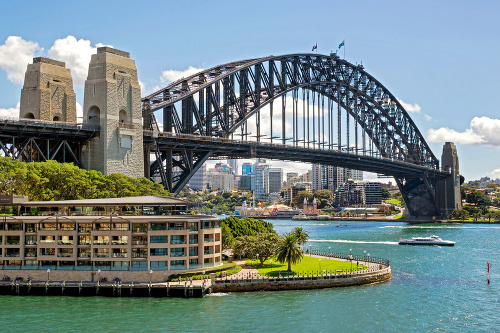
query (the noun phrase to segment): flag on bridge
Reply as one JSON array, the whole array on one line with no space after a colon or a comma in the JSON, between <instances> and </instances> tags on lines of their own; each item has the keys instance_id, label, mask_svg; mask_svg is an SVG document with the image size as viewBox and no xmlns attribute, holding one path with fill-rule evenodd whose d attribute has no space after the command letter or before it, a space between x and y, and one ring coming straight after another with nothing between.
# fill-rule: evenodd
<instances>
[{"instance_id":1,"label":"flag on bridge","mask_svg":"<svg viewBox=\"0 0 500 333\"><path fill-rule=\"evenodd\" d=\"M339 49L343 46L345 45L345 41L346 40L342 41L343 42L339 44Z\"/></svg>"},{"instance_id":2,"label":"flag on bridge","mask_svg":"<svg viewBox=\"0 0 500 333\"><path fill-rule=\"evenodd\" d=\"M316 48L317 50L317 43L313 45L312 50L313 52Z\"/></svg>"}]
</instances>

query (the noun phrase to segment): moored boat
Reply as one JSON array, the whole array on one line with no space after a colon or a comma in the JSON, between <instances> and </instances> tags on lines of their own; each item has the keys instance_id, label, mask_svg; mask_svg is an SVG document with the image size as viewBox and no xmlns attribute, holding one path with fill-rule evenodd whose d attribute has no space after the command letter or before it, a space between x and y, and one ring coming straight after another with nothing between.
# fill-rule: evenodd
<instances>
[{"instance_id":1,"label":"moored boat","mask_svg":"<svg viewBox=\"0 0 500 333\"><path fill-rule=\"evenodd\" d=\"M442 240L439 236L433 235L429 237L414 237L410 239L401 239L399 240L399 244L404 245L433 245L450 246L454 246L456 242L446 240Z\"/></svg>"}]
</instances>

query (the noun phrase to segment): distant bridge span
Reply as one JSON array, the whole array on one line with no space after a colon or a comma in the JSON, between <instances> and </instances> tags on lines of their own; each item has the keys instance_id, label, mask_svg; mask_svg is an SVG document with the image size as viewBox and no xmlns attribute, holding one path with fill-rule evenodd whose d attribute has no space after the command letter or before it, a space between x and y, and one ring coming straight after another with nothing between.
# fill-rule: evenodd
<instances>
[{"instance_id":1,"label":"distant bridge span","mask_svg":"<svg viewBox=\"0 0 500 333\"><path fill-rule=\"evenodd\" d=\"M290 54L234 62L211 68L172 83L166 87L142 99L145 128L145 143L155 155L155 161L145 163L150 166L150 174L159 174L165 187L173 192L179 192L199 168L208 158L227 157L262 157L334 165L375 172L394 177L407 203L411 214L415 216L440 216L439 181L450 177L450 172L439 169L439 162L411 118L394 95L360 65L354 65L334 55ZM156 122L155 111L162 111L162 126Z\"/></svg>"}]
</instances>

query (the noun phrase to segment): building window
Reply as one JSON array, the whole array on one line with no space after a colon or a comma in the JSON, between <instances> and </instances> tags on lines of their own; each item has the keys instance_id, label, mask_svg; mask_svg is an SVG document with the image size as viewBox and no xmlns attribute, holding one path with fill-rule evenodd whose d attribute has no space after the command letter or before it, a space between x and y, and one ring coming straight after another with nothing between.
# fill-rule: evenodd
<instances>
[{"instance_id":1,"label":"building window","mask_svg":"<svg viewBox=\"0 0 500 333\"><path fill-rule=\"evenodd\" d=\"M128 256L127 249L113 249L112 252L112 257L115 258L127 258Z\"/></svg>"},{"instance_id":2,"label":"building window","mask_svg":"<svg viewBox=\"0 0 500 333\"><path fill-rule=\"evenodd\" d=\"M135 223L133 224L132 225L132 231L136 233L139 232L143 233L147 232L147 224L143 223Z\"/></svg>"},{"instance_id":3,"label":"building window","mask_svg":"<svg viewBox=\"0 0 500 333\"><path fill-rule=\"evenodd\" d=\"M181 257L186 256L185 249L183 248L171 248L170 251L170 256L173 257Z\"/></svg>"},{"instance_id":4,"label":"building window","mask_svg":"<svg viewBox=\"0 0 500 333\"><path fill-rule=\"evenodd\" d=\"M109 249L103 248L96 248L98 249L94 249L93 257L96 258L108 258L109 256Z\"/></svg>"},{"instance_id":5,"label":"building window","mask_svg":"<svg viewBox=\"0 0 500 333\"><path fill-rule=\"evenodd\" d=\"M78 244L81 245L90 245L91 243L91 236L79 236L79 239Z\"/></svg>"},{"instance_id":6,"label":"building window","mask_svg":"<svg viewBox=\"0 0 500 333\"><path fill-rule=\"evenodd\" d=\"M92 224L90 223L79 223L78 226L78 231L81 233L87 233L91 232L92 228Z\"/></svg>"},{"instance_id":7,"label":"building window","mask_svg":"<svg viewBox=\"0 0 500 333\"><path fill-rule=\"evenodd\" d=\"M51 235L48 235L44 236L40 236L40 242L41 244L46 243L54 243L56 242L55 238L56 237Z\"/></svg>"},{"instance_id":8,"label":"building window","mask_svg":"<svg viewBox=\"0 0 500 333\"><path fill-rule=\"evenodd\" d=\"M129 229L129 224L127 223L113 223L113 230L124 231L128 231Z\"/></svg>"},{"instance_id":9,"label":"building window","mask_svg":"<svg viewBox=\"0 0 500 333\"><path fill-rule=\"evenodd\" d=\"M35 248L29 248L25 249L25 257L37 257L37 249Z\"/></svg>"},{"instance_id":10,"label":"building window","mask_svg":"<svg viewBox=\"0 0 500 333\"><path fill-rule=\"evenodd\" d=\"M147 245L147 236L132 236L132 245Z\"/></svg>"},{"instance_id":11,"label":"building window","mask_svg":"<svg viewBox=\"0 0 500 333\"><path fill-rule=\"evenodd\" d=\"M128 243L128 236L112 236L112 245L127 245Z\"/></svg>"},{"instance_id":12,"label":"building window","mask_svg":"<svg viewBox=\"0 0 500 333\"><path fill-rule=\"evenodd\" d=\"M20 236L7 236L6 239L6 244L9 245L19 245L20 243Z\"/></svg>"},{"instance_id":13,"label":"building window","mask_svg":"<svg viewBox=\"0 0 500 333\"><path fill-rule=\"evenodd\" d=\"M198 256L198 247L189 247L189 256Z\"/></svg>"},{"instance_id":14,"label":"building window","mask_svg":"<svg viewBox=\"0 0 500 333\"><path fill-rule=\"evenodd\" d=\"M58 245L73 245L73 236L59 236L58 243Z\"/></svg>"},{"instance_id":15,"label":"building window","mask_svg":"<svg viewBox=\"0 0 500 333\"><path fill-rule=\"evenodd\" d=\"M7 230L19 231L23 230L22 225L21 223L7 223L8 230L7 228Z\"/></svg>"},{"instance_id":16,"label":"building window","mask_svg":"<svg viewBox=\"0 0 500 333\"><path fill-rule=\"evenodd\" d=\"M57 224L55 223L42 223L41 226L41 230L57 230Z\"/></svg>"},{"instance_id":17,"label":"building window","mask_svg":"<svg viewBox=\"0 0 500 333\"><path fill-rule=\"evenodd\" d=\"M185 227L183 222L178 222L174 223L170 223L169 225L169 229L172 230L185 230Z\"/></svg>"},{"instance_id":18,"label":"building window","mask_svg":"<svg viewBox=\"0 0 500 333\"><path fill-rule=\"evenodd\" d=\"M39 250L39 254L43 256L46 256L55 255L55 248L40 248Z\"/></svg>"},{"instance_id":19,"label":"building window","mask_svg":"<svg viewBox=\"0 0 500 333\"><path fill-rule=\"evenodd\" d=\"M167 243L167 236L150 236L150 243Z\"/></svg>"},{"instance_id":20,"label":"building window","mask_svg":"<svg viewBox=\"0 0 500 333\"><path fill-rule=\"evenodd\" d=\"M169 267L166 265L168 265L166 261L152 261L151 260L150 265L151 270L165 270Z\"/></svg>"},{"instance_id":21,"label":"building window","mask_svg":"<svg viewBox=\"0 0 500 333\"><path fill-rule=\"evenodd\" d=\"M78 249L78 257L81 258L90 258L91 254L91 252L89 248L82 248Z\"/></svg>"},{"instance_id":22,"label":"building window","mask_svg":"<svg viewBox=\"0 0 500 333\"><path fill-rule=\"evenodd\" d=\"M94 236L94 245L109 245L109 236Z\"/></svg>"},{"instance_id":23,"label":"building window","mask_svg":"<svg viewBox=\"0 0 500 333\"><path fill-rule=\"evenodd\" d=\"M186 237L183 235L171 235L170 239L170 243L173 244L186 244Z\"/></svg>"},{"instance_id":24,"label":"building window","mask_svg":"<svg viewBox=\"0 0 500 333\"><path fill-rule=\"evenodd\" d=\"M38 224L36 223L26 223L26 233L30 233L37 232L38 230Z\"/></svg>"},{"instance_id":25,"label":"building window","mask_svg":"<svg viewBox=\"0 0 500 333\"><path fill-rule=\"evenodd\" d=\"M153 256L163 256L168 255L168 249L166 248L151 248L150 251L150 255Z\"/></svg>"},{"instance_id":26,"label":"building window","mask_svg":"<svg viewBox=\"0 0 500 333\"><path fill-rule=\"evenodd\" d=\"M75 230L75 223L60 223L60 230L70 231Z\"/></svg>"},{"instance_id":27,"label":"building window","mask_svg":"<svg viewBox=\"0 0 500 333\"><path fill-rule=\"evenodd\" d=\"M167 230L167 226L166 223L151 223L151 230Z\"/></svg>"},{"instance_id":28,"label":"building window","mask_svg":"<svg viewBox=\"0 0 500 333\"><path fill-rule=\"evenodd\" d=\"M191 231L198 231L198 222L188 222L187 224L187 228Z\"/></svg>"},{"instance_id":29,"label":"building window","mask_svg":"<svg viewBox=\"0 0 500 333\"><path fill-rule=\"evenodd\" d=\"M93 230L100 231L110 231L110 223L95 223L95 229Z\"/></svg>"},{"instance_id":30,"label":"building window","mask_svg":"<svg viewBox=\"0 0 500 333\"><path fill-rule=\"evenodd\" d=\"M37 243L37 236L25 236L25 245L36 245ZM1 239L0 237L0 241L1 243Z\"/></svg>"},{"instance_id":31,"label":"building window","mask_svg":"<svg viewBox=\"0 0 500 333\"><path fill-rule=\"evenodd\" d=\"M69 248L61 248L57 250L59 251L58 252L57 256L60 257L73 257L73 249Z\"/></svg>"},{"instance_id":32,"label":"building window","mask_svg":"<svg viewBox=\"0 0 500 333\"><path fill-rule=\"evenodd\" d=\"M132 249L132 258L148 258L147 249Z\"/></svg>"},{"instance_id":33,"label":"building window","mask_svg":"<svg viewBox=\"0 0 500 333\"><path fill-rule=\"evenodd\" d=\"M183 260L172 260L170 263L170 269L173 270L181 270L186 269L185 261Z\"/></svg>"},{"instance_id":34,"label":"building window","mask_svg":"<svg viewBox=\"0 0 500 333\"><path fill-rule=\"evenodd\" d=\"M198 235L189 235L189 244L197 244L198 242Z\"/></svg>"}]
</instances>

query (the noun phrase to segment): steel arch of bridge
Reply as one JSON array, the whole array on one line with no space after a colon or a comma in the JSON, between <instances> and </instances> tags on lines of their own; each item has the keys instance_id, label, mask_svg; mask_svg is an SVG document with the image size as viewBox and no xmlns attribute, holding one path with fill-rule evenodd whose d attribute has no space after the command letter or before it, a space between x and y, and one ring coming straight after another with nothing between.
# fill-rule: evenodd
<instances>
[{"instance_id":1,"label":"steel arch of bridge","mask_svg":"<svg viewBox=\"0 0 500 333\"><path fill-rule=\"evenodd\" d=\"M271 144L275 138L272 132L273 104L281 99L282 122L280 143L305 148L340 151L356 154L361 150L366 155L368 140L376 149L380 158L389 161L405 163L420 167L421 172L412 171L413 176L399 174L388 167L384 173L395 178L409 204L410 212L414 215L438 215L439 205L437 201L437 178L445 178L447 174L439 171L439 163L413 121L400 103L387 88L365 71L362 65L354 65L333 55L293 54L233 62L212 68L174 82L166 87L142 99L146 128L146 137L150 134L149 149L155 153L156 159L151 165L151 172L159 173L166 188L173 192L179 192L201 165L211 156L232 156L226 150L223 154L216 143L210 148L194 149L177 141L172 145L166 136L158 135L159 128L154 115L154 111L163 110L163 133L168 134L195 135L206 138L231 138L235 135L240 135L242 140L248 140L250 135L247 124L250 119L255 119L256 141L261 141L261 111L268 105L271 113ZM293 102L292 133L286 133L285 118L285 99L288 94L292 95ZM317 131L315 125L314 103L312 111L312 141L309 108L310 102L309 93L313 93L313 103L318 95L318 114ZM305 105L303 111L303 129L299 125L300 118L298 110L299 90L303 95L303 104L307 100L307 137L306 130ZM354 122L355 138L354 149L349 141L350 119ZM341 110L346 112L346 129L341 128ZM328 118L325 131L324 98L327 99ZM358 147L358 127L362 133L362 148ZM323 117L320 122L320 97L322 102ZM318 136L329 137L323 141L314 139ZM342 133L345 129L346 142L342 143ZM361 162L359 169L370 169ZM181 104L181 111L177 111L176 104ZM329 164L319 158L317 163ZM176 166L180 172L172 173ZM337 119L333 116L336 110Z\"/></svg>"}]
</instances>

